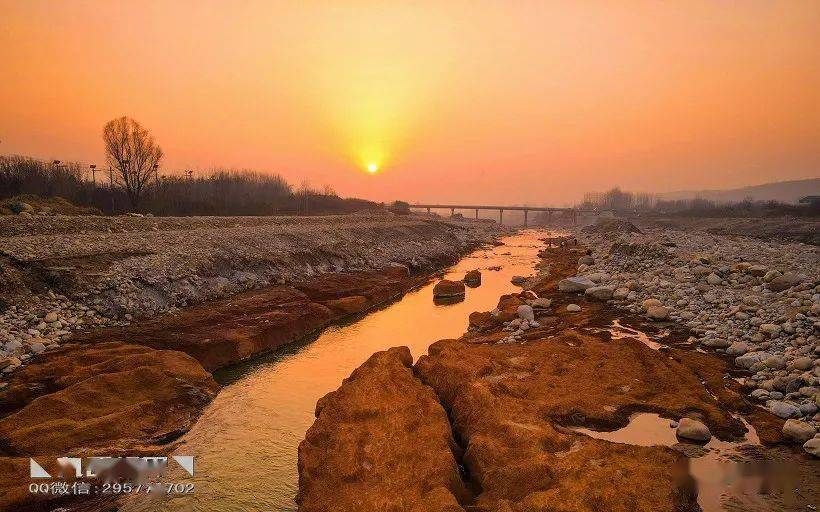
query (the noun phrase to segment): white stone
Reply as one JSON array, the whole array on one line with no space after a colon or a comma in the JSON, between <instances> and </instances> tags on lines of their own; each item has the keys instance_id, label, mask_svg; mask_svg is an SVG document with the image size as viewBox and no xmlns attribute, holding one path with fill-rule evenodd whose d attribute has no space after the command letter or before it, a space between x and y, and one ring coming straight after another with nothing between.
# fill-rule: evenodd
<instances>
[{"instance_id":1,"label":"white stone","mask_svg":"<svg viewBox=\"0 0 820 512\"><path fill-rule=\"evenodd\" d=\"M526 321L531 322L535 320L534 316L534 312L532 307L528 305L522 305L517 308L517 314L519 318Z\"/></svg>"}]
</instances>

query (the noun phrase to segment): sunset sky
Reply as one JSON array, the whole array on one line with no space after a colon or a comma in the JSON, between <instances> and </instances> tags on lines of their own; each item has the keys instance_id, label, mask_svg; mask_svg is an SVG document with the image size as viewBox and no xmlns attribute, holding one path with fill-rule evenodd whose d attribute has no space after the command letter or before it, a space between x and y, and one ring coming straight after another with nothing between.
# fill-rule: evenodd
<instances>
[{"instance_id":1,"label":"sunset sky","mask_svg":"<svg viewBox=\"0 0 820 512\"><path fill-rule=\"evenodd\" d=\"M70 1L0 0L0 153L103 164L102 126L112 118L128 114L150 129L165 151L164 173L221 166L278 172L295 185L307 179L317 189L328 183L341 195L390 200L567 205L585 192L615 186L644 191L735 187L787 179L820 177L820 3L816 1L463 1L409 2L357 1Z\"/></svg>"}]
</instances>

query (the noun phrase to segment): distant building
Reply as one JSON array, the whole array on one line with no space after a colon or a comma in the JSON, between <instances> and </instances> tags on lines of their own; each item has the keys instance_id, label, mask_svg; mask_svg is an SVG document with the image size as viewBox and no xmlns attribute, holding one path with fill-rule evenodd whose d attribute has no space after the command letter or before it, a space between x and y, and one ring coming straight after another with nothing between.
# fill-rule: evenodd
<instances>
[{"instance_id":1,"label":"distant building","mask_svg":"<svg viewBox=\"0 0 820 512\"><path fill-rule=\"evenodd\" d=\"M820 207L820 196L816 195L812 195L801 198L797 201L801 204L805 204L810 205L814 207Z\"/></svg>"}]
</instances>

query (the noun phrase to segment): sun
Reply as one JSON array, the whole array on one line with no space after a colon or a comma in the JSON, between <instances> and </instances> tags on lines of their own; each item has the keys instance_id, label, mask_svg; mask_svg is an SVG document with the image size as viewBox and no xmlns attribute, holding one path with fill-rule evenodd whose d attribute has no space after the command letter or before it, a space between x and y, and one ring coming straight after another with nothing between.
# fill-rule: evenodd
<instances>
[{"instance_id":1,"label":"sun","mask_svg":"<svg viewBox=\"0 0 820 512\"><path fill-rule=\"evenodd\" d=\"M367 166L367 168L368 172L372 174L377 172L379 170L379 166L375 163L369 163Z\"/></svg>"}]
</instances>

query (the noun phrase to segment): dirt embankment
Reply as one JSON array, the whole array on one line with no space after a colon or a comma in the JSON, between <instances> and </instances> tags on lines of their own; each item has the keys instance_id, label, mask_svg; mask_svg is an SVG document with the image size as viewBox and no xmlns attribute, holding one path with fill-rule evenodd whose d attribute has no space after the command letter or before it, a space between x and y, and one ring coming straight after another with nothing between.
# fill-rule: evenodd
<instances>
[{"instance_id":1,"label":"dirt embankment","mask_svg":"<svg viewBox=\"0 0 820 512\"><path fill-rule=\"evenodd\" d=\"M607 331L615 321L656 334L661 328L638 317L622 317L608 305L557 291L558 279L574 273L581 252L564 249L545 249L540 267L550 266L550 273L532 288L541 299L552 299L552 305L536 313L536 324L511 343L504 323L520 318L518 308L533 298L527 292L501 297L497 311L470 315L471 330L460 339L438 341L412 368L418 394L428 397L432 388L442 407L434 413L406 402L407 398L388 389L373 394L355 383L389 375L406 382L410 373L399 365L380 364L384 357L373 357L335 392L322 399L317 409L317 420L300 447L300 508L303 512L370 510L469 510L478 512L675 511L699 510L696 490L689 472L689 459L679 451L663 446L644 447L606 442L571 430L574 426L609 430L625 426L633 412L652 412L676 422L683 417L699 419L721 440L741 439L747 429L734 415L745 412L763 442L778 443L782 421L747 402L732 379L724 379L727 367L718 357L692 352L686 343L687 334L669 323L662 326L673 331L663 339L668 348L657 350L633 337L618 337ZM451 475L445 472L420 487L415 477L433 470L431 451L408 449L419 444L417 425L429 417L440 418L446 411L457 449L436 452L435 459L448 467L454 462L462 467L463 494L459 485L443 485ZM390 433L391 443L381 443L372 427L395 424ZM341 439L350 447L342 462L335 454ZM316 498L316 489L324 489L340 501ZM566 311L570 301L584 305L578 314ZM339 409L355 412L340 417ZM435 496L435 506L427 504Z\"/></svg>"}]
</instances>

